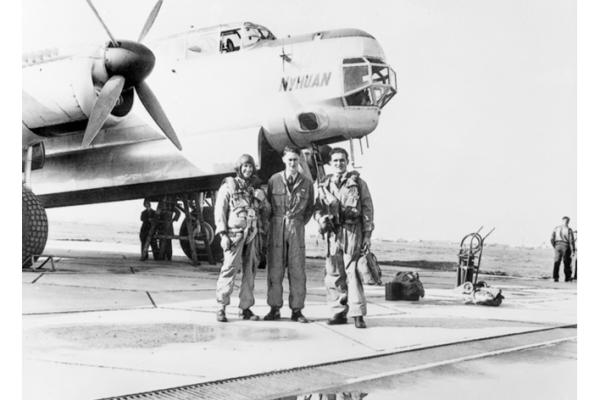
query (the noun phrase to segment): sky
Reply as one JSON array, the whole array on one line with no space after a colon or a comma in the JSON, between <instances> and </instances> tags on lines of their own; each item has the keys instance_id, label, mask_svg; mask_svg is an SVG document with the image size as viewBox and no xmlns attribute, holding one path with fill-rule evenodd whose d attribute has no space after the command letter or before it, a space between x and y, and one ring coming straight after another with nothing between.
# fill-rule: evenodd
<instances>
[{"instance_id":1,"label":"sky","mask_svg":"<svg viewBox=\"0 0 600 400\"><path fill-rule=\"evenodd\" d=\"M571 218L571 226L577 228L577 5L574 1L505 0L501 1L460 0L390 1L202 1L166 0L146 41L189 29L229 22L250 21L266 26L278 37L341 28L357 28L367 31L378 40L397 75L398 93L383 109L378 128L369 136L370 148L357 155L356 163L373 196L375 204L375 237L390 239L458 241L483 226L483 234L495 229L486 242L536 246L549 243L550 233L566 214ZM84 0L22 0L22 52L79 43L103 44L108 38ZM147 0L95 0L94 4L116 38L136 39L155 2ZM138 221L141 201L113 205L89 206L47 210L51 219L118 221Z\"/></svg>"}]
</instances>

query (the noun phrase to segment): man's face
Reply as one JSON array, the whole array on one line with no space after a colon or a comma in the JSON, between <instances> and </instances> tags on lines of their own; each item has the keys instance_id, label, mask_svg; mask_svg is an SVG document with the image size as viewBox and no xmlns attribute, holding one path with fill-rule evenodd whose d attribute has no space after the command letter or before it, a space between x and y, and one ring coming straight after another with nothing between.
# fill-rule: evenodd
<instances>
[{"instance_id":1,"label":"man's face","mask_svg":"<svg viewBox=\"0 0 600 400\"><path fill-rule=\"evenodd\" d=\"M568 226L569 222L569 219L565 218L563 220L563 224L566 226Z\"/></svg>"},{"instance_id":2,"label":"man's face","mask_svg":"<svg viewBox=\"0 0 600 400\"><path fill-rule=\"evenodd\" d=\"M334 153L331 158L330 165L334 168L335 174L340 175L346 172L347 166L348 161L346 157L343 153Z\"/></svg>"},{"instance_id":3,"label":"man's face","mask_svg":"<svg viewBox=\"0 0 600 400\"><path fill-rule=\"evenodd\" d=\"M249 163L243 163L240 169L241 174L244 179L247 179L251 177L254 169L252 165Z\"/></svg>"},{"instance_id":4,"label":"man's face","mask_svg":"<svg viewBox=\"0 0 600 400\"><path fill-rule=\"evenodd\" d=\"M286 167L286 172L291 173L296 173L298 170L299 160L299 156L296 154L292 152L287 152L283 157L283 161Z\"/></svg>"},{"instance_id":5,"label":"man's face","mask_svg":"<svg viewBox=\"0 0 600 400\"><path fill-rule=\"evenodd\" d=\"M147 210L151 208L151 203L147 202L145 203L144 204L144 205Z\"/></svg>"}]
</instances>

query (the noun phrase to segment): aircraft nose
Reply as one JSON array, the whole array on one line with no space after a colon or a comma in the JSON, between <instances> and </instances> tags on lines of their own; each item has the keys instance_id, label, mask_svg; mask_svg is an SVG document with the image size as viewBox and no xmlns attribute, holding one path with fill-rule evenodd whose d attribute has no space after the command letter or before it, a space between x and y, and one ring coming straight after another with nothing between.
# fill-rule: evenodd
<instances>
[{"instance_id":1,"label":"aircraft nose","mask_svg":"<svg viewBox=\"0 0 600 400\"><path fill-rule=\"evenodd\" d=\"M343 59L344 99L344 103L346 107L374 107L383 108L397 92L396 83L396 75L392 68L382 59L370 57L355 57Z\"/></svg>"}]
</instances>

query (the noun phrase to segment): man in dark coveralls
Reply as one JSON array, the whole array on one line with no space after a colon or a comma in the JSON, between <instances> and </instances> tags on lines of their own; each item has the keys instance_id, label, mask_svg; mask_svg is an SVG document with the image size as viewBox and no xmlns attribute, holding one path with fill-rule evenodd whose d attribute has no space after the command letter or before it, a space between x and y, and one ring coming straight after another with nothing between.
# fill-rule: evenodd
<instances>
[{"instance_id":1,"label":"man in dark coveralls","mask_svg":"<svg viewBox=\"0 0 600 400\"><path fill-rule=\"evenodd\" d=\"M280 319L280 310L283 305L283 281L285 269L288 268L289 290L289 306L292 310L291 320L306 324L308 321L300 310L304 309L306 294L305 247L305 226L311 218L314 198L314 190L311 180L306 176L298 171L300 156L300 149L293 147L285 147L283 154L283 161L286 167L284 171L275 174L269 179L267 189L267 198L272 207L270 222L267 256L268 260L268 285L267 302L271 309L264 319L268 321Z\"/></svg>"},{"instance_id":2,"label":"man in dark coveralls","mask_svg":"<svg viewBox=\"0 0 600 400\"><path fill-rule=\"evenodd\" d=\"M570 218L566 216L563 219L563 224L556 227L553 231L551 237L551 243L555 250L555 254L553 274L554 281L558 282L559 278L559 274L561 259L564 265L565 282L569 282L572 281L571 276L572 273L571 268L571 255L576 252L574 236L572 229L569 226Z\"/></svg>"},{"instance_id":3,"label":"man in dark coveralls","mask_svg":"<svg viewBox=\"0 0 600 400\"><path fill-rule=\"evenodd\" d=\"M145 210L141 213L140 220L142 221L142 225L140 229L139 237L141 242L141 249L142 255L140 259L141 261L145 261L148 257L147 253L144 257L143 250L144 246L149 234L151 227L152 220L156 218L156 212L152 209L150 201L145 200L144 203ZM158 245L157 241L153 238L150 243L154 259L156 260L159 254Z\"/></svg>"}]
</instances>

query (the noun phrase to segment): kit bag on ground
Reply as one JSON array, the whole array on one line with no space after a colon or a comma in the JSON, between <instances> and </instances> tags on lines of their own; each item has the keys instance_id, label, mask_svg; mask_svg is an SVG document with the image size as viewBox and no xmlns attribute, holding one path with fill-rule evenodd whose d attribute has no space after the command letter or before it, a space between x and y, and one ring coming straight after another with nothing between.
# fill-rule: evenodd
<instances>
[{"instance_id":1,"label":"kit bag on ground","mask_svg":"<svg viewBox=\"0 0 600 400\"><path fill-rule=\"evenodd\" d=\"M392 282L386 283L386 292L385 296L387 301L399 300L416 301L425 295L424 287L419 279L418 273L411 271L407 271L403 272L398 272Z\"/></svg>"},{"instance_id":2,"label":"kit bag on ground","mask_svg":"<svg viewBox=\"0 0 600 400\"><path fill-rule=\"evenodd\" d=\"M357 262L357 271L360 277L363 284L370 285L382 285L381 276L382 278L382 273L377 260L376 256L367 248L364 252L362 252Z\"/></svg>"},{"instance_id":3,"label":"kit bag on ground","mask_svg":"<svg viewBox=\"0 0 600 400\"><path fill-rule=\"evenodd\" d=\"M470 304L490 306L499 306L504 298L502 294L502 290L499 288L490 287L485 281L480 281L473 285L469 282L466 282L463 286L463 299L465 304Z\"/></svg>"}]
</instances>

